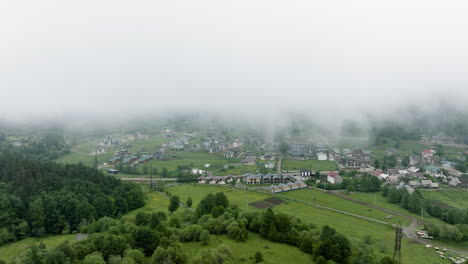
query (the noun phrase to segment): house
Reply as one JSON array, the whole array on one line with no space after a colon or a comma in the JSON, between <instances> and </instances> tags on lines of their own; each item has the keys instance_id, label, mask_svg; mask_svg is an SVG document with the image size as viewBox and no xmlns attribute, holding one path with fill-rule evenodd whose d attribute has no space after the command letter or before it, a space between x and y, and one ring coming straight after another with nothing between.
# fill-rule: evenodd
<instances>
[{"instance_id":1,"label":"house","mask_svg":"<svg viewBox=\"0 0 468 264\"><path fill-rule=\"evenodd\" d=\"M332 160L339 160L341 155L341 151L339 149L335 148L333 148L330 155L329 154L329 159Z\"/></svg>"},{"instance_id":2,"label":"house","mask_svg":"<svg viewBox=\"0 0 468 264\"><path fill-rule=\"evenodd\" d=\"M315 155L317 156L317 160L319 160L324 161L322 160L327 160L327 153L323 152L319 152Z\"/></svg>"},{"instance_id":3,"label":"house","mask_svg":"<svg viewBox=\"0 0 468 264\"><path fill-rule=\"evenodd\" d=\"M417 166L423 163L422 159L420 157L411 155L409 159L410 159L410 165L413 166Z\"/></svg>"},{"instance_id":4,"label":"house","mask_svg":"<svg viewBox=\"0 0 468 264\"><path fill-rule=\"evenodd\" d=\"M462 183L459 178L460 177L456 177L452 176L450 179L450 180L448 184L453 187L457 187Z\"/></svg>"},{"instance_id":5,"label":"house","mask_svg":"<svg viewBox=\"0 0 468 264\"><path fill-rule=\"evenodd\" d=\"M292 190L298 189L298 188L296 184L292 182L289 182L285 184L290 188L288 189Z\"/></svg>"},{"instance_id":6,"label":"house","mask_svg":"<svg viewBox=\"0 0 468 264\"><path fill-rule=\"evenodd\" d=\"M424 188L431 188L432 182L432 180L421 180L421 184L420 186Z\"/></svg>"},{"instance_id":7,"label":"house","mask_svg":"<svg viewBox=\"0 0 468 264\"><path fill-rule=\"evenodd\" d=\"M277 186L281 187L282 191L287 191L291 190L290 186L286 185L282 183Z\"/></svg>"},{"instance_id":8,"label":"house","mask_svg":"<svg viewBox=\"0 0 468 264\"><path fill-rule=\"evenodd\" d=\"M298 187L298 189L305 188L307 187L307 183L306 185L305 183L301 181L297 181L296 183Z\"/></svg>"},{"instance_id":9,"label":"house","mask_svg":"<svg viewBox=\"0 0 468 264\"><path fill-rule=\"evenodd\" d=\"M352 169L363 168L367 167L367 161L363 159L344 157L343 157L341 162L344 167Z\"/></svg>"},{"instance_id":10,"label":"house","mask_svg":"<svg viewBox=\"0 0 468 264\"><path fill-rule=\"evenodd\" d=\"M244 165L250 165L248 166L256 165L256 156L247 156L244 160Z\"/></svg>"},{"instance_id":11,"label":"house","mask_svg":"<svg viewBox=\"0 0 468 264\"><path fill-rule=\"evenodd\" d=\"M332 171L328 173L327 177L327 181L333 184L338 184L342 182L342 177L336 172Z\"/></svg>"},{"instance_id":12,"label":"house","mask_svg":"<svg viewBox=\"0 0 468 264\"><path fill-rule=\"evenodd\" d=\"M228 151L224 153L224 156L227 158L234 158L235 156L235 152L233 151Z\"/></svg>"},{"instance_id":13,"label":"house","mask_svg":"<svg viewBox=\"0 0 468 264\"><path fill-rule=\"evenodd\" d=\"M273 193L278 193L283 191L281 187L273 185L272 185L267 189L271 190L269 191Z\"/></svg>"},{"instance_id":14,"label":"house","mask_svg":"<svg viewBox=\"0 0 468 264\"><path fill-rule=\"evenodd\" d=\"M141 155L139 159L138 158L138 163L144 163L152 159L154 157L151 155Z\"/></svg>"},{"instance_id":15,"label":"house","mask_svg":"<svg viewBox=\"0 0 468 264\"><path fill-rule=\"evenodd\" d=\"M388 176L386 179L386 183L390 185L397 185L399 182L399 176Z\"/></svg>"},{"instance_id":16,"label":"house","mask_svg":"<svg viewBox=\"0 0 468 264\"><path fill-rule=\"evenodd\" d=\"M119 156L115 156L111 158L110 158L107 163L110 165L113 165L117 163L121 160L121 157Z\"/></svg>"},{"instance_id":17,"label":"house","mask_svg":"<svg viewBox=\"0 0 468 264\"><path fill-rule=\"evenodd\" d=\"M301 169L300 172L302 177L310 177L311 175L311 171L306 169Z\"/></svg>"},{"instance_id":18,"label":"house","mask_svg":"<svg viewBox=\"0 0 468 264\"><path fill-rule=\"evenodd\" d=\"M193 174L197 175L201 175L205 173L205 171L197 168L192 168L190 173Z\"/></svg>"},{"instance_id":19,"label":"house","mask_svg":"<svg viewBox=\"0 0 468 264\"><path fill-rule=\"evenodd\" d=\"M122 163L125 164L131 163L137 160L138 158L138 156L134 155L130 156L127 156L123 158Z\"/></svg>"},{"instance_id":20,"label":"house","mask_svg":"<svg viewBox=\"0 0 468 264\"><path fill-rule=\"evenodd\" d=\"M246 183L249 184L260 184L261 181L261 177L254 175L248 175L246 178Z\"/></svg>"},{"instance_id":21,"label":"house","mask_svg":"<svg viewBox=\"0 0 468 264\"><path fill-rule=\"evenodd\" d=\"M206 182L206 178L204 177L199 177L198 179L198 183L201 184L205 184Z\"/></svg>"},{"instance_id":22,"label":"house","mask_svg":"<svg viewBox=\"0 0 468 264\"><path fill-rule=\"evenodd\" d=\"M389 156L393 155L397 155L398 153L396 149L392 148L389 148L385 150L385 155Z\"/></svg>"},{"instance_id":23,"label":"house","mask_svg":"<svg viewBox=\"0 0 468 264\"><path fill-rule=\"evenodd\" d=\"M434 158L435 150L430 149L426 149L421 152L422 160L422 162L427 163L432 163L434 162Z\"/></svg>"},{"instance_id":24,"label":"house","mask_svg":"<svg viewBox=\"0 0 468 264\"><path fill-rule=\"evenodd\" d=\"M372 172L372 175L377 177L381 177L379 176L381 175L384 173L380 170L376 170Z\"/></svg>"},{"instance_id":25,"label":"house","mask_svg":"<svg viewBox=\"0 0 468 264\"><path fill-rule=\"evenodd\" d=\"M409 181L408 185L409 183L409 187L410 186L414 188L420 187L420 185L421 185L419 181L416 181L412 180L414 181Z\"/></svg>"},{"instance_id":26,"label":"house","mask_svg":"<svg viewBox=\"0 0 468 264\"><path fill-rule=\"evenodd\" d=\"M273 169L275 167L275 163L271 162L268 162L264 164L265 168L269 169Z\"/></svg>"},{"instance_id":27,"label":"house","mask_svg":"<svg viewBox=\"0 0 468 264\"><path fill-rule=\"evenodd\" d=\"M411 167L406 170L410 173L417 173L419 170L420 169L415 167Z\"/></svg>"},{"instance_id":28,"label":"house","mask_svg":"<svg viewBox=\"0 0 468 264\"><path fill-rule=\"evenodd\" d=\"M426 166L425 171L425 173L435 177L441 177L442 175L442 173L440 169L433 165L428 165L430 166Z\"/></svg>"},{"instance_id":29,"label":"house","mask_svg":"<svg viewBox=\"0 0 468 264\"><path fill-rule=\"evenodd\" d=\"M108 172L108 174L114 174L115 175L119 173L119 170L111 169L109 169Z\"/></svg>"},{"instance_id":30,"label":"house","mask_svg":"<svg viewBox=\"0 0 468 264\"><path fill-rule=\"evenodd\" d=\"M259 158L262 160L274 160L274 157L270 154L266 154L262 156Z\"/></svg>"},{"instance_id":31,"label":"house","mask_svg":"<svg viewBox=\"0 0 468 264\"><path fill-rule=\"evenodd\" d=\"M386 180L389 176L389 175L385 173L381 173L383 174L379 174L381 175L379 176L381 180Z\"/></svg>"},{"instance_id":32,"label":"house","mask_svg":"<svg viewBox=\"0 0 468 264\"><path fill-rule=\"evenodd\" d=\"M434 182L432 182L430 186L430 188L439 188L439 184Z\"/></svg>"}]
</instances>

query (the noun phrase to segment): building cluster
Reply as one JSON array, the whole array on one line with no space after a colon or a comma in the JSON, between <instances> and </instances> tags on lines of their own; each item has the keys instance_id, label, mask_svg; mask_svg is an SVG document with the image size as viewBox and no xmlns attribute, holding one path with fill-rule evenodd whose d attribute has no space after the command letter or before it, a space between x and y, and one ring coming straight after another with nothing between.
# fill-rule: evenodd
<instances>
[{"instance_id":1,"label":"building cluster","mask_svg":"<svg viewBox=\"0 0 468 264\"><path fill-rule=\"evenodd\" d=\"M461 146L465 145L466 142L461 138L455 137L435 136L431 136L426 134L422 134L420 139L420 143L422 144L429 145L435 145L437 144L449 146Z\"/></svg>"},{"instance_id":2,"label":"building cluster","mask_svg":"<svg viewBox=\"0 0 468 264\"><path fill-rule=\"evenodd\" d=\"M243 181L247 184L255 185L258 184L274 184L287 183L291 181L292 177L287 175L279 174L274 174L268 173L270 174L246 174L242 175L243 179Z\"/></svg>"},{"instance_id":3,"label":"building cluster","mask_svg":"<svg viewBox=\"0 0 468 264\"><path fill-rule=\"evenodd\" d=\"M364 150L360 148L356 148L351 150L349 149L344 149L340 157L340 163L344 168L349 169L355 169L366 168L370 162L370 157L372 153L372 151Z\"/></svg>"},{"instance_id":4,"label":"building cluster","mask_svg":"<svg viewBox=\"0 0 468 264\"><path fill-rule=\"evenodd\" d=\"M224 185L230 183L234 182L232 181L236 181L239 179L243 177L238 175L234 176L230 175L228 176L202 176L198 178L198 183L201 184L217 184Z\"/></svg>"},{"instance_id":5,"label":"building cluster","mask_svg":"<svg viewBox=\"0 0 468 264\"><path fill-rule=\"evenodd\" d=\"M268 190L273 193L277 193L294 190L300 189L307 188L307 184L301 181L298 181L294 182L290 182L284 183L286 184L281 183L277 185L272 185L268 187Z\"/></svg>"}]
</instances>

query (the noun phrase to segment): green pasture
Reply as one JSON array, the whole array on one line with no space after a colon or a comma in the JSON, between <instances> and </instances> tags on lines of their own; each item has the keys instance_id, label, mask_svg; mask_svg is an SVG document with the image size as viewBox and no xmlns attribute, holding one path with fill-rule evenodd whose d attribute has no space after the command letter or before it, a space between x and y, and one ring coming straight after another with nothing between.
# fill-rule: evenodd
<instances>
[{"instance_id":1,"label":"green pasture","mask_svg":"<svg viewBox=\"0 0 468 264\"><path fill-rule=\"evenodd\" d=\"M308 160L299 160L287 158L285 160L284 158L282 165L282 169L288 171L296 171L302 169L306 169L324 171L330 171L337 170L337 163L334 161L330 161Z\"/></svg>"}]
</instances>

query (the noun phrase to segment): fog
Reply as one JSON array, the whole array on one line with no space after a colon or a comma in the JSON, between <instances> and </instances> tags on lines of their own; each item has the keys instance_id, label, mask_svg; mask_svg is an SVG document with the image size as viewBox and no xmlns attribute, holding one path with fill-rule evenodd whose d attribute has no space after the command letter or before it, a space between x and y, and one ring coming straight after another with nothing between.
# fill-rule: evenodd
<instances>
[{"instance_id":1,"label":"fog","mask_svg":"<svg viewBox=\"0 0 468 264\"><path fill-rule=\"evenodd\" d=\"M74 118L114 120L179 112L213 114L254 123L259 120L269 125L284 123L288 116L300 114L318 122L330 125L349 119L361 120L398 113L402 107L414 105L423 111L436 111L446 106L466 110L468 97L468 3L464 1L337 1L205 1L1 1L0 9L0 120L60 120Z\"/></svg>"}]
</instances>

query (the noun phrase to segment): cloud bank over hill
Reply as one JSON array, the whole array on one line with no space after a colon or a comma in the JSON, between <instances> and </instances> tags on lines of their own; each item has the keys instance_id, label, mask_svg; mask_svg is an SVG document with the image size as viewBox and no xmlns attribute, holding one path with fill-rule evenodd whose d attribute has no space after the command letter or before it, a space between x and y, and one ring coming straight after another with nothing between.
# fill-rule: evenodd
<instances>
[{"instance_id":1,"label":"cloud bank over hill","mask_svg":"<svg viewBox=\"0 0 468 264\"><path fill-rule=\"evenodd\" d=\"M70 2L46 0L42 1L8 1L0 4L1 41L0 46L0 118L14 120L35 119L63 119L74 117L122 119L140 115L162 115L176 111L222 114L233 118L270 123L283 122L278 119L299 113L324 124L332 124L348 119L366 120L370 115L377 117L397 113L402 106L414 105L425 111L434 111L447 106L466 110L468 98L468 19L468 4L464 1L393 1L386 3L367 0L351 1L236 1L228 3L214 0L190 1L84 1Z\"/></svg>"}]
</instances>

